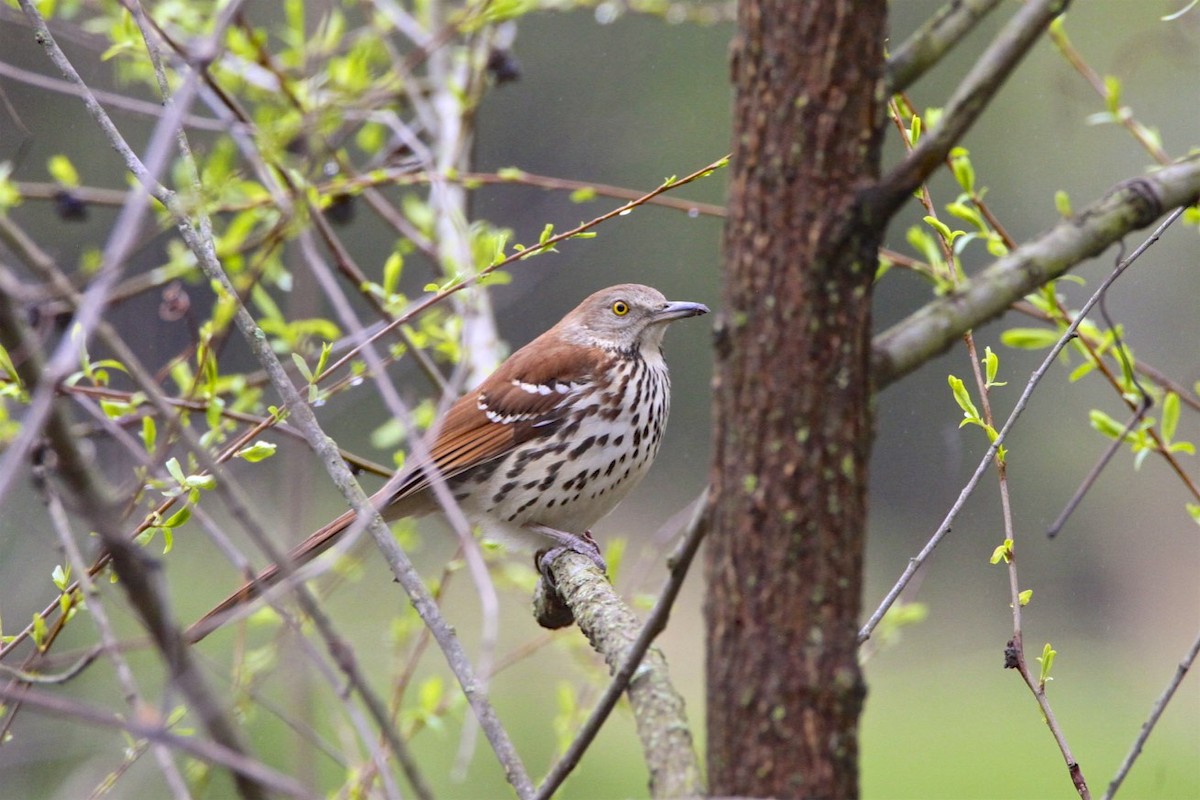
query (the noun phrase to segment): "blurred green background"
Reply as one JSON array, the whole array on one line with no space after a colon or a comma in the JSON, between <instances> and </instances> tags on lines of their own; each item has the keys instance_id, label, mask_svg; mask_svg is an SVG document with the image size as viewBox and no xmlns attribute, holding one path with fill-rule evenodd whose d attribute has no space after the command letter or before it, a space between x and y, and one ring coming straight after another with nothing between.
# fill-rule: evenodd
<instances>
[{"instance_id":1,"label":"blurred green background","mask_svg":"<svg viewBox=\"0 0 1200 800\"><path fill-rule=\"evenodd\" d=\"M1070 385L1061 367L1044 382L1008 447L1022 586L1035 592L1023 620L1029 659L1048 641L1058 652L1049 698L1094 794L1103 791L1200 625L1200 541L1183 508L1187 494L1162 461L1150 456L1139 471L1122 451L1055 542L1043 533L1107 443L1088 427L1087 411L1096 407L1124 420L1123 406L1094 376ZM1011 634L1007 575L987 559L1003 537L995 481L988 479L924 572L916 599L929 605L929 618L871 657L862 740L863 795L870 798L1072 797L1075 792L1035 703L1016 674L1002 669L1004 644ZM647 189L709 163L730 149L729 25L697 28L614 11L607 3L595 10L533 14L522 20L514 49L523 77L489 93L478 118L478 169L514 166L536 173ZM1141 174L1151 160L1123 129L1084 122L1104 104L1046 41L1040 42L965 142L993 211L1020 242L1054 224L1054 191L1065 190L1080 208L1118 181ZM959 348L879 397L865 610L869 612L937 526L986 448L977 429L960 430L945 374L967 375L971 366ZM544 329L590 291L622 280L652 283L672 298L718 304L721 221L649 207L602 227L599 237L514 267L514 283L493 290L501 330L516 347ZM1200 12L1162 22L1185 1L1090 0L1072 7L1066 30L1093 68L1121 78L1124 98L1139 120L1160 130L1166 152L1178 157L1197 145L1200 115ZM661 457L650 477L598 531L598 538L646 539L700 491L710 454L710 339L704 319L675 325L666 340L675 391L673 417ZM1137 355L1188 387L1200 380L1200 250L1194 230L1177 225L1111 292L1108 305ZM0 797L83 797L119 759L117 736L27 716L19 724L20 741L0 749ZM31 137L0 122L0 161L19 157L15 178L42 181L48 156L89 152L95 161L75 161L89 185L122 186L121 171L77 101L0 78ZM535 776L552 762L560 683L599 678L593 656L568 636L497 676L492 695ZM0 524L0 613L11 630L45 602L56 553L37 497L24 490L5 499ZM1121 793L1130 798L1200 798L1200 688L1192 675L1174 699ZM368 555L360 578L333 596L330 609L372 674L385 675L393 654L380 644L400 598L379 564ZM646 777L629 715L619 713L560 795L569 798L645 796ZM342 507L301 448L289 444L277 470L247 471L266 499L278 499L280 530L306 532ZM548 221L563 229L615 205L602 199L575 206L562 193L500 186L479 191L473 215L515 229L517 241L532 241ZM696 568L661 643L703 739L702 573ZM196 616L235 582L235 575L200 537L183 536L165 566L182 617ZM44 204L28 203L12 215L71 264L85 246L100 244L113 215L95 211L86 225L64 226ZM910 92L918 107L940 105L1015 6L1010 2ZM386 413L368 390L337 397L320 414L342 444L384 461L367 440ZM1001 381L991 402L1005 416L1042 354L1011 351L997 344L1004 326L1035 324L1011 316L976 333L1001 355ZM251 729L262 757L299 777L316 773L337 786L337 766L299 756L279 722L260 718ZM893 269L878 286L876 328L881 330L927 301L931 288L913 275ZM28 30L5 15L0 31L4 61L51 74ZM504 591L502 654L540 637L519 591ZM419 735L415 747L430 776L442 776L458 745L458 723ZM488 755L480 751L463 783L438 783L442 796L488 797L503 781ZM317 680L285 657L267 695L282 707L295 707ZM379 269L393 236L362 212L352 240L360 263ZM478 604L464 575L451 586L446 613L473 647ZM901 0L892 4L893 41L902 39L939 6L933 2ZM417 556L425 575L435 576L452 547L424 522ZM105 666L64 690L97 703L119 697ZM158 775L147 758L112 793L117 797L152 796ZM1076 307L1112 266L1115 249L1076 270L1089 287L1064 287ZM723 202L725 174L719 173L678 193L696 201ZM72 51L90 81L110 83L96 53L76 42ZM231 635L221 634L203 648L218 686ZM173 353L180 343L147 331L135 337L151 359ZM662 578L657 569L635 584L633 544L621 588L654 592ZM121 325L134 332L158 302L152 298L123 307ZM904 231L922 215L914 204L895 224L887 244L905 251ZM400 369L394 378L411 399L428 390L412 370ZM1198 416L1185 408L1177 439L1200 440ZM942 175L931 186L940 207L958 190ZM979 247L964 257L968 272L989 262ZM895 164L900 148L892 135L886 161ZM144 120L123 118L131 131L146 131ZM125 612L121 630L134 637L137 628ZM654 555L668 546L656 540L640 548ZM133 660L155 674L151 655ZM422 675L438 672L432 656Z\"/></svg>"}]
</instances>

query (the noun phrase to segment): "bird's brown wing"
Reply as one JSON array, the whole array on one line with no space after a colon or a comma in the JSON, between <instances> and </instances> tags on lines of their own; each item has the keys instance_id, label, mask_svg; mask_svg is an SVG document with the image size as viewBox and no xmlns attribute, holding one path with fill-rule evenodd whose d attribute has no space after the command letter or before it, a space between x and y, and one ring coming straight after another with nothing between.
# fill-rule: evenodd
<instances>
[{"instance_id":1,"label":"bird's brown wing","mask_svg":"<svg viewBox=\"0 0 1200 800\"><path fill-rule=\"evenodd\" d=\"M512 356L476 390L461 398L446 412L425 458L411 462L380 494L389 497L388 505L397 504L431 486L436 475L445 481L508 454L516 447L533 439L549 437L558 430L582 392L590 392L606 355L601 350L563 344L558 346L535 341Z\"/></svg>"},{"instance_id":2,"label":"bird's brown wing","mask_svg":"<svg viewBox=\"0 0 1200 800\"><path fill-rule=\"evenodd\" d=\"M411 513L408 501L432 485L436 476L445 481L500 457L526 441L552 435L564 421L570 401L580 391L590 391L604 358L603 351L537 340L514 354L476 390L459 399L444 415L425 458L415 459L370 498L386 519L396 519ZM253 598L282 577L279 565L271 564L222 601L187 630L188 641L197 642L220 626L229 612ZM357 514L351 509L319 529L289 551L288 562L293 568L312 560L332 546L353 523Z\"/></svg>"}]
</instances>

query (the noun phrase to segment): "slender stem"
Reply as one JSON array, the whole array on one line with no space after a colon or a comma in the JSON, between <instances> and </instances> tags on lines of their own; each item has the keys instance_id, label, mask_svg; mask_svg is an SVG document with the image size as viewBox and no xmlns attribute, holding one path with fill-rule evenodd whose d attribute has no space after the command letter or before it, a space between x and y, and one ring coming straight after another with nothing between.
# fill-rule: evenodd
<instances>
[{"instance_id":1,"label":"slender stem","mask_svg":"<svg viewBox=\"0 0 1200 800\"><path fill-rule=\"evenodd\" d=\"M1131 748L1105 792L1103 800L1111 800L1118 790L1139 756L1152 731L1188 672L1200 656L1200 635L1198 635L1183 658L1178 665L1175 673L1153 705L1149 714Z\"/></svg>"}]
</instances>

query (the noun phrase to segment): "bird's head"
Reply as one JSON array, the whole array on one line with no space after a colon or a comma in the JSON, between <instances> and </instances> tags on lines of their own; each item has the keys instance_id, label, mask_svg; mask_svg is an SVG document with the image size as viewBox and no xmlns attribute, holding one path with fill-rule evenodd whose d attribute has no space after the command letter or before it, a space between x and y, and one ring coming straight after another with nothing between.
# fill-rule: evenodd
<instances>
[{"instance_id":1,"label":"bird's head","mask_svg":"<svg viewBox=\"0 0 1200 800\"><path fill-rule=\"evenodd\" d=\"M622 284L601 290L588 297L561 322L562 333L577 342L625 352L658 351L668 322L707 313L709 308L700 303L684 301L668 301L662 293L651 287L638 284Z\"/></svg>"}]
</instances>

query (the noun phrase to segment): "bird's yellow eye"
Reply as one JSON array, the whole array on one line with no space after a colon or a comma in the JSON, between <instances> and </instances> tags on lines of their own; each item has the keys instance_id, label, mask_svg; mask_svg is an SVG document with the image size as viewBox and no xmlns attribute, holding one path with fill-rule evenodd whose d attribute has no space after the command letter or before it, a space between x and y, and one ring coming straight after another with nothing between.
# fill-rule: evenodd
<instances>
[{"instance_id":1,"label":"bird's yellow eye","mask_svg":"<svg viewBox=\"0 0 1200 800\"><path fill-rule=\"evenodd\" d=\"M622 300L617 300L612 305L612 310L615 315L620 316L625 316L630 310L628 303Z\"/></svg>"}]
</instances>

